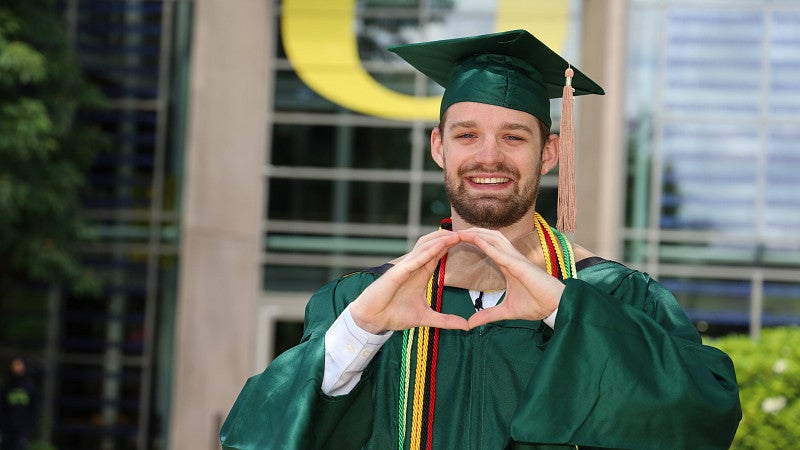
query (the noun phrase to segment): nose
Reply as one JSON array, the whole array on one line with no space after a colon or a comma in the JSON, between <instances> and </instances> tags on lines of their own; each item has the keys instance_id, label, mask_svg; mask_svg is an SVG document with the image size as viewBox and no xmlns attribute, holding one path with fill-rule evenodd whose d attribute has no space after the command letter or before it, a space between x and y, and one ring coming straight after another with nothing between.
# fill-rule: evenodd
<instances>
[{"instance_id":1,"label":"nose","mask_svg":"<svg viewBox=\"0 0 800 450\"><path fill-rule=\"evenodd\" d=\"M485 139L476 154L475 157L476 162L487 164L491 164L498 163L504 160L504 155L497 142L493 139Z\"/></svg>"}]
</instances>

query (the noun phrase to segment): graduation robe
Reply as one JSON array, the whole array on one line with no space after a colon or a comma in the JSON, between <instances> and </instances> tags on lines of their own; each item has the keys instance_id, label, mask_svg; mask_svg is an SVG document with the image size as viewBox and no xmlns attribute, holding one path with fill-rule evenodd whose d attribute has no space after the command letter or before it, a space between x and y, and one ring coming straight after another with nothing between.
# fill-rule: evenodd
<instances>
[{"instance_id":1,"label":"graduation robe","mask_svg":"<svg viewBox=\"0 0 800 450\"><path fill-rule=\"evenodd\" d=\"M742 416L732 360L721 351L705 344L672 295L647 275L614 262L592 258L594 265L579 264L578 279L567 279L553 330L540 321L511 320L491 323L469 331L441 329L433 445L436 449L536 449L563 448L688 449L728 448ZM280 355L260 374L248 379L222 428L221 437L225 449L397 449L398 397L402 333L396 331L373 359L356 388L346 395L332 397L321 393L325 354L324 335L335 319L379 274L363 272L338 279L321 288L309 301L306 312L304 336L300 344ZM469 317L475 311L467 290L445 287L442 312Z\"/></svg>"}]
</instances>

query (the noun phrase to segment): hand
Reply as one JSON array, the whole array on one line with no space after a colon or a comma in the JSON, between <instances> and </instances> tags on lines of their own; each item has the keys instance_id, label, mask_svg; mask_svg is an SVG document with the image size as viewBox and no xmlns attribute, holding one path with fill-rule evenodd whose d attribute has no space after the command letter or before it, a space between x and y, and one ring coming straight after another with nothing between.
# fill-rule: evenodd
<instances>
[{"instance_id":1,"label":"hand","mask_svg":"<svg viewBox=\"0 0 800 450\"><path fill-rule=\"evenodd\" d=\"M532 262L515 248L501 232L493 230L473 228L458 232L461 241L473 244L482 250L500 269L506 281L506 291L504 300L496 306L479 311L469 318L468 325L472 328L494 321L512 319L539 320L547 317L557 308L564 289L563 283Z\"/></svg>"},{"instance_id":2,"label":"hand","mask_svg":"<svg viewBox=\"0 0 800 450\"><path fill-rule=\"evenodd\" d=\"M350 312L357 325L366 331L377 334L390 330L402 330L422 326L468 330L468 321L460 316L438 313L427 304L426 293L427 284L441 257L447 253L448 249L460 242L459 234L446 230L439 230L420 238L410 252L396 262L394 266L364 290L350 306Z\"/></svg>"}]
</instances>

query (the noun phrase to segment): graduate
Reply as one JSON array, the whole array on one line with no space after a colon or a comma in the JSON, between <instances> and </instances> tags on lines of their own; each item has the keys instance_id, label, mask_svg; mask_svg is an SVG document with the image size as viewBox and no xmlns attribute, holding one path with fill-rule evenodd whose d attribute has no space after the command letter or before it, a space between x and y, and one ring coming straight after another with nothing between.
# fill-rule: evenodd
<instances>
[{"instance_id":1,"label":"graduate","mask_svg":"<svg viewBox=\"0 0 800 450\"><path fill-rule=\"evenodd\" d=\"M574 183L572 176L572 95L604 94L600 87L525 30L517 31L406 45L390 49L445 88L439 126L431 132L431 156L442 169L451 212L438 229L420 238L409 253L379 268L343 276L318 290L307 305L303 340L246 383L223 426L220 436L225 449L547 449L570 448L657 449L728 449L742 415L733 365L727 354L705 344L672 295L648 275L595 255L570 241L563 233L574 228ZM551 227L535 210L540 177L555 167L560 158L558 227ZM564 96L560 137L550 133L550 99Z\"/></svg>"}]
</instances>

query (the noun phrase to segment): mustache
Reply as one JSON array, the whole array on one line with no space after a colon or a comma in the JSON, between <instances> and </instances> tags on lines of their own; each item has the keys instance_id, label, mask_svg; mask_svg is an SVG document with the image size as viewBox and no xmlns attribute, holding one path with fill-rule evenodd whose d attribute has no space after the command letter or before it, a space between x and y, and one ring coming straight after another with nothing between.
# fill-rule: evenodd
<instances>
[{"instance_id":1,"label":"mustache","mask_svg":"<svg viewBox=\"0 0 800 450\"><path fill-rule=\"evenodd\" d=\"M463 166L457 172L459 176L464 176L471 173L494 173L507 175L511 178L518 179L520 178L520 172L515 168L503 163L488 165L475 163Z\"/></svg>"}]
</instances>

